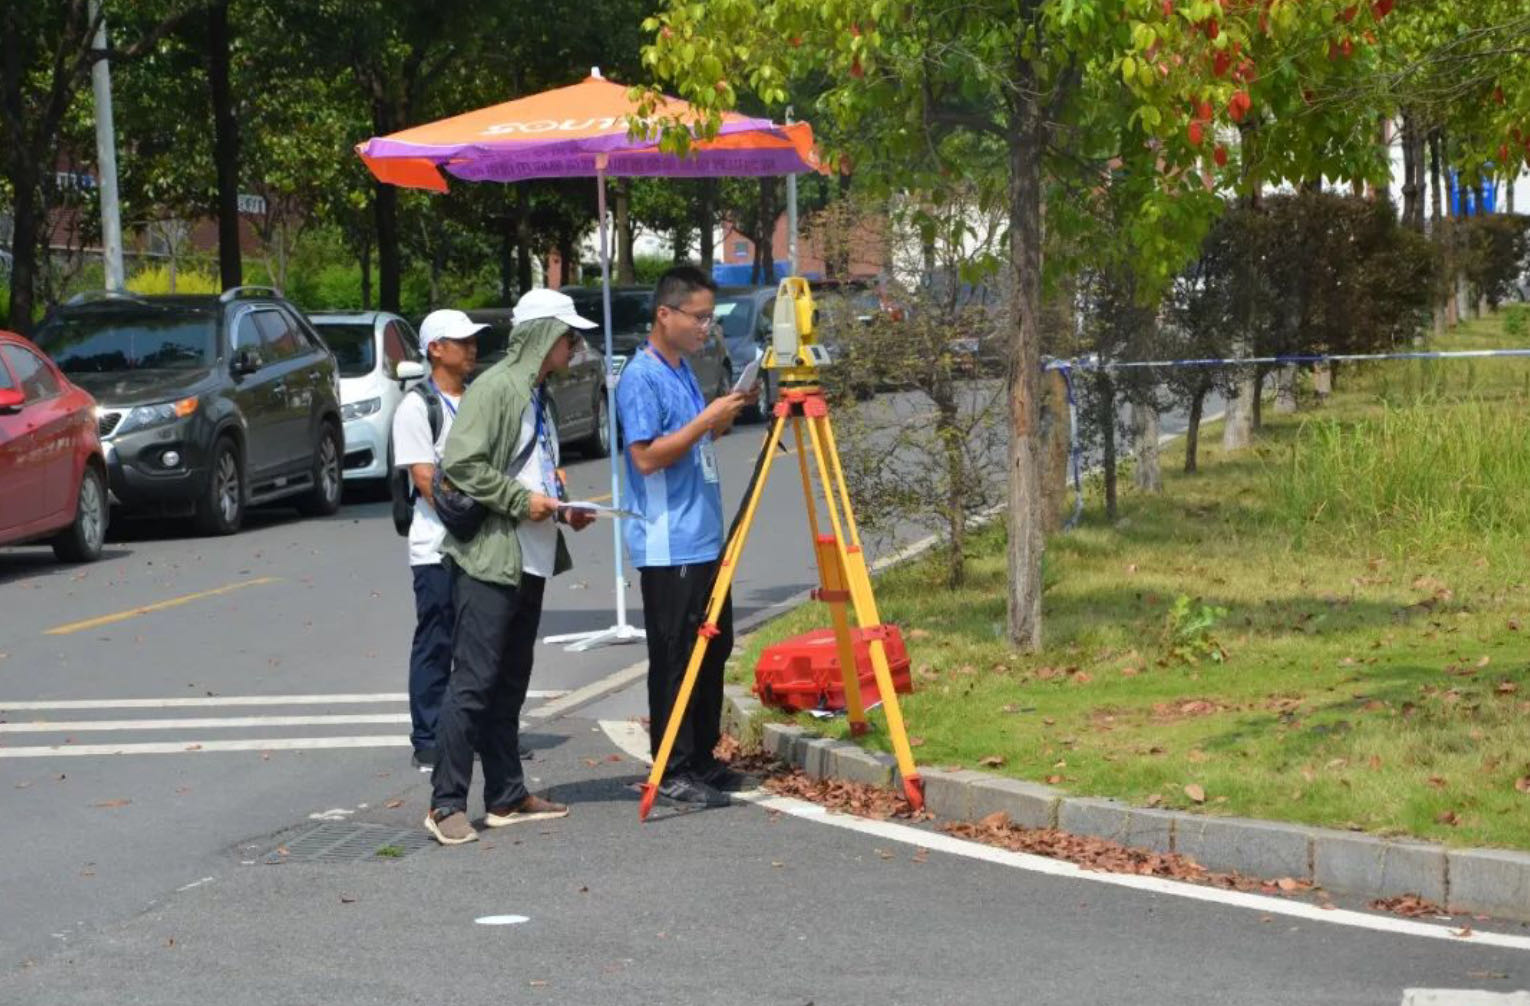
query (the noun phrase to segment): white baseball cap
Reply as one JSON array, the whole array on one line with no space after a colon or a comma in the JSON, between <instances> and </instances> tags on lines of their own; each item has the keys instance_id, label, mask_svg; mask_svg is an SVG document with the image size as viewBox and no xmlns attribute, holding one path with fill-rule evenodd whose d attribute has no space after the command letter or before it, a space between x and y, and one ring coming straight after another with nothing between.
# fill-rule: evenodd
<instances>
[{"instance_id":1,"label":"white baseball cap","mask_svg":"<svg viewBox=\"0 0 1530 1006\"><path fill-rule=\"evenodd\" d=\"M492 326L472 321L467 314L462 311L453 309L438 309L427 315L422 321L419 332L419 346L421 354L428 358L428 347L431 343L442 339L459 340L473 338L479 333Z\"/></svg>"},{"instance_id":2,"label":"white baseball cap","mask_svg":"<svg viewBox=\"0 0 1530 1006\"><path fill-rule=\"evenodd\" d=\"M573 300L567 295L552 289L539 288L530 290L519 299L514 308L512 318L513 324L518 325L524 322L545 318L554 318L574 328L586 330L596 328L598 324L577 314Z\"/></svg>"}]
</instances>

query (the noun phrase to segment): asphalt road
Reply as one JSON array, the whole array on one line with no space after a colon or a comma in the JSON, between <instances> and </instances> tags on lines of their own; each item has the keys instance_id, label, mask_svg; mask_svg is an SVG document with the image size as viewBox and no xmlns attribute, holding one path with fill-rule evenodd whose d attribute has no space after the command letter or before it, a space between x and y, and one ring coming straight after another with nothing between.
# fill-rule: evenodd
<instances>
[{"instance_id":1,"label":"asphalt road","mask_svg":"<svg viewBox=\"0 0 1530 1006\"><path fill-rule=\"evenodd\" d=\"M1530 986L1530 937L1494 947L1438 929L1439 938L1284 914L1273 904L1246 908L989 861L926 831L851 831L799 807L747 805L638 823L632 783L644 774L629 718L645 712L640 678L613 676L644 659L641 645L572 653L542 645L537 653L530 774L575 807L569 820L509 828L461 850L420 846L429 779L409 768L404 685L413 606L403 547L381 502L354 502L326 521L271 510L233 539L180 538L165 524L127 526L95 566L58 567L46 549L0 550L0 788L0 1003L432 1003L444 1000L583 1003L1400 1003L1406 988L1486 988L1499 993ZM794 460L783 457L741 568L734 600L741 620L767 612L815 581ZM613 619L610 527L602 523L573 538L576 569L549 586L544 633L604 629ZM762 430L743 426L719 446L730 508L742 491ZM605 462L568 465L576 496L609 492ZM875 402L895 416L917 415L917 402ZM635 586L627 593L634 623L642 622ZM477 922L497 915L525 919L500 926Z\"/></svg>"}]
</instances>

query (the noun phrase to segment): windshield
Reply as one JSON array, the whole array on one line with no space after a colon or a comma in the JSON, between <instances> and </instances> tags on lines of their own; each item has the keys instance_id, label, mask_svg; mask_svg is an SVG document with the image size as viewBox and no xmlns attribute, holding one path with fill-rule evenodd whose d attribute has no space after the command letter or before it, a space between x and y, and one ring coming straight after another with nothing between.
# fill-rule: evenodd
<instances>
[{"instance_id":1,"label":"windshield","mask_svg":"<svg viewBox=\"0 0 1530 1006\"><path fill-rule=\"evenodd\" d=\"M739 296L719 299L715 311L717 319L723 330L724 337L729 342L748 339L752 336L752 319L754 298L750 296Z\"/></svg>"},{"instance_id":2,"label":"windshield","mask_svg":"<svg viewBox=\"0 0 1530 1006\"><path fill-rule=\"evenodd\" d=\"M210 367L217 354L215 322L211 315L158 315L141 311L125 312L92 311L55 317L38 332L37 342L64 372L73 374L112 373L149 369L194 370Z\"/></svg>"},{"instance_id":3,"label":"windshield","mask_svg":"<svg viewBox=\"0 0 1530 1006\"><path fill-rule=\"evenodd\" d=\"M375 366L375 351L374 326L370 323L339 323L316 320L316 327L337 360L340 376L347 378L366 376L372 372Z\"/></svg>"},{"instance_id":4,"label":"windshield","mask_svg":"<svg viewBox=\"0 0 1530 1006\"><path fill-rule=\"evenodd\" d=\"M612 346L614 354L629 355L646 342L652 323L652 311L649 305L651 294L626 291L613 292L611 300L612 320ZM603 305L600 291L584 290L575 291L569 290L569 294L579 314L591 320L603 322ZM604 350L603 324L586 333L590 342Z\"/></svg>"}]
</instances>

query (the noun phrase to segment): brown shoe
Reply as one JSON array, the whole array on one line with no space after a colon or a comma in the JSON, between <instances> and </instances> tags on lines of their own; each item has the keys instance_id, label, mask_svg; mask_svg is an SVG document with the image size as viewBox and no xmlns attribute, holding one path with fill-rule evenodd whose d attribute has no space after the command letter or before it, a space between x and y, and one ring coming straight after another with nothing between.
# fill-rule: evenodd
<instances>
[{"instance_id":1,"label":"brown shoe","mask_svg":"<svg viewBox=\"0 0 1530 1006\"><path fill-rule=\"evenodd\" d=\"M486 814L484 822L488 828L497 828L523 822L561 818L568 815L570 809L565 805L548 800L534 794L530 794L517 803L508 807L490 808Z\"/></svg>"},{"instance_id":2,"label":"brown shoe","mask_svg":"<svg viewBox=\"0 0 1530 1006\"><path fill-rule=\"evenodd\" d=\"M449 846L469 843L478 840L478 833L471 825L465 812L439 809L430 811L424 822L424 826L440 844Z\"/></svg>"}]
</instances>

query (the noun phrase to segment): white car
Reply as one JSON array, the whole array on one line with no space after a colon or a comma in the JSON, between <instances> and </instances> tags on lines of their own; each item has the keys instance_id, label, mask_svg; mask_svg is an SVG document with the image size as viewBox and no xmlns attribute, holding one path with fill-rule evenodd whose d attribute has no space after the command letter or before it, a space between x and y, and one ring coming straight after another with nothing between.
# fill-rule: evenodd
<instances>
[{"instance_id":1,"label":"white car","mask_svg":"<svg viewBox=\"0 0 1530 1006\"><path fill-rule=\"evenodd\" d=\"M309 318L335 356L340 377L341 407L345 444L343 476L346 480L386 480L392 468L391 428L395 410L410 386L422 379L426 371L418 349L418 335L405 319L387 312L362 311L312 313Z\"/></svg>"}]
</instances>

